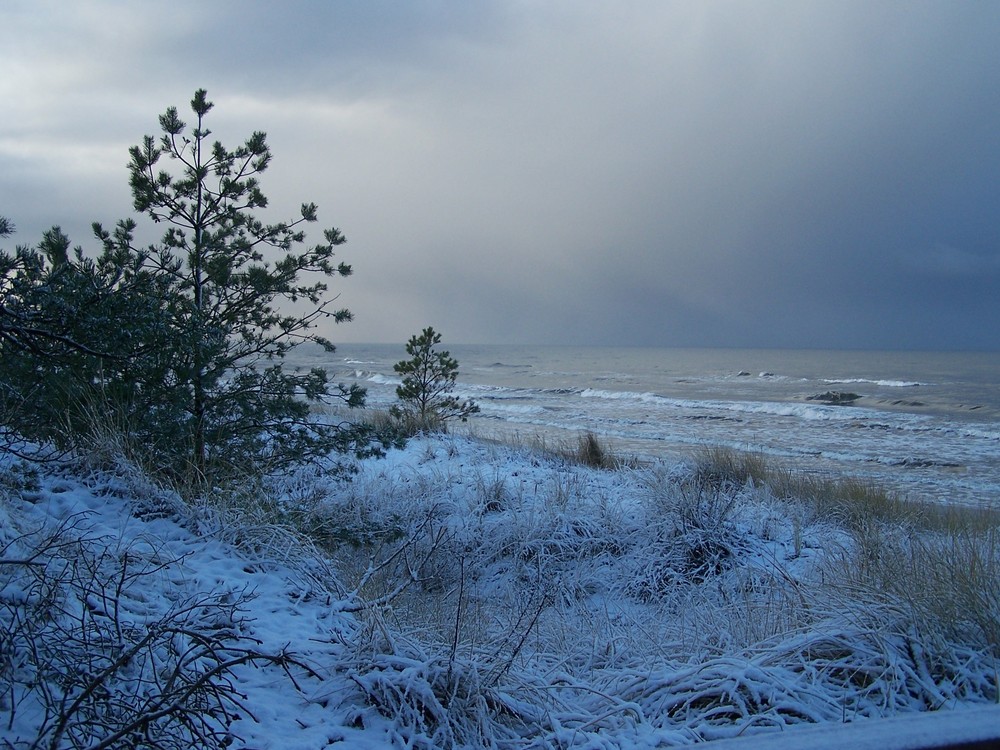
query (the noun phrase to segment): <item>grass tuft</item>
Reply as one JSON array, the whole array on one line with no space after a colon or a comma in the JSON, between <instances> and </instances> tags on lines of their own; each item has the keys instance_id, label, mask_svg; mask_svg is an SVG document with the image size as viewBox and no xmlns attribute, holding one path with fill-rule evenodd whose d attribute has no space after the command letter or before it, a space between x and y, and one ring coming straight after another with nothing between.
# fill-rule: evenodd
<instances>
[{"instance_id":1,"label":"grass tuft","mask_svg":"<svg viewBox=\"0 0 1000 750\"><path fill-rule=\"evenodd\" d=\"M536 440L536 447L540 452L558 457L572 464L603 470L618 470L628 468L634 468L639 465L636 459L623 456L591 431L587 431L580 434L575 443L562 443L555 446L550 446L542 439Z\"/></svg>"},{"instance_id":2,"label":"grass tuft","mask_svg":"<svg viewBox=\"0 0 1000 750\"><path fill-rule=\"evenodd\" d=\"M719 488L727 486L741 487L750 482L757 486L763 485L776 474L762 453L737 451L720 446L703 448L696 458L695 479L697 483Z\"/></svg>"},{"instance_id":3,"label":"grass tuft","mask_svg":"<svg viewBox=\"0 0 1000 750\"><path fill-rule=\"evenodd\" d=\"M588 431L579 437L576 458L581 464L595 468L612 468L616 462L594 434Z\"/></svg>"}]
</instances>

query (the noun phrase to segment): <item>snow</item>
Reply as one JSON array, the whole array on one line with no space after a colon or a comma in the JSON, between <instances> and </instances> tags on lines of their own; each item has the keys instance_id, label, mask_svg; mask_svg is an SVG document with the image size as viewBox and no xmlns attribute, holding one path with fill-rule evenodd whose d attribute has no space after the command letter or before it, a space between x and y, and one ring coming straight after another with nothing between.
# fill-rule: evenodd
<instances>
[{"instance_id":1,"label":"snow","mask_svg":"<svg viewBox=\"0 0 1000 750\"><path fill-rule=\"evenodd\" d=\"M855 750L918 750L922 748L972 747L974 743L982 743L983 748L994 746L1000 731L1000 707L992 706L984 708L965 708L952 711L857 722L831 727L827 726L798 728L776 735L767 735L766 750L841 750L846 747ZM762 746L761 737L747 737L719 741L711 744L711 750L749 750Z\"/></svg>"},{"instance_id":2,"label":"snow","mask_svg":"<svg viewBox=\"0 0 1000 750\"><path fill-rule=\"evenodd\" d=\"M67 460L30 469L7 457L0 481L0 616L5 624L39 592L17 565L46 534L62 528L63 538L84 540L75 560L89 560L128 628L151 628L192 601L211 599L215 625L194 617L191 624L231 632L238 645L275 658L238 664L230 675L242 708L224 730L232 748L415 747L647 748L720 739L719 747L747 747L766 736L770 747L911 747L903 737L983 737L999 724L995 709L980 707L997 698L991 655L973 644L949 644L939 652L956 655L950 672L927 673L917 637L883 608L843 614L820 586L826 552L850 548L845 532L751 486L704 494L690 490L690 467L682 465L599 471L525 448L454 436L413 438L406 448L362 463L349 483L309 470L270 481L265 504L250 494L187 505L131 470L98 469ZM43 710L24 685L3 684L1 743L28 748L38 732ZM129 580L116 586L108 571ZM312 540L295 528L313 528Z\"/></svg>"},{"instance_id":3,"label":"snow","mask_svg":"<svg viewBox=\"0 0 1000 750\"><path fill-rule=\"evenodd\" d=\"M262 652L278 653L286 649L317 665L337 658L336 635L350 629L353 623L317 598L316 603L304 603L306 592L316 595L315 584L293 568L254 557L216 539L195 533L199 519L179 508L175 518L151 517L143 521L130 514L142 508L151 499L122 496L115 477L91 477L82 482L66 476L45 474L38 492L25 493L4 506L3 526L10 540L12 529L30 531L70 524L74 535L95 541L103 549L129 555L133 569L155 570L144 581L143 589L129 592L123 617L133 624L152 623L177 604L211 592L223 598L253 597L246 603L244 637L255 641ZM256 718L239 721L232 728L248 747L320 748L332 737L328 712L313 700L322 683L304 680L304 692L299 693L270 669L257 670L248 666L236 671L239 688ZM3 737L16 746L32 737L31 716L15 716L25 722L7 729Z\"/></svg>"}]
</instances>

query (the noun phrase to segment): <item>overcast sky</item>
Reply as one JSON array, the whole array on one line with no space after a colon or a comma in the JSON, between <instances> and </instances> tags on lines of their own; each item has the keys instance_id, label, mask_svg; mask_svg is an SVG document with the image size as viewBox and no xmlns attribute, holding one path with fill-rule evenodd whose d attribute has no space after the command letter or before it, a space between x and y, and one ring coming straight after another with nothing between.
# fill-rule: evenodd
<instances>
[{"instance_id":1,"label":"overcast sky","mask_svg":"<svg viewBox=\"0 0 1000 750\"><path fill-rule=\"evenodd\" d=\"M268 0L124 1L5 0L0 6L0 212L18 226L4 247L34 242L54 223L91 251L90 222L111 223L134 214L127 182L127 147L158 131L157 116L174 104L186 115L193 92L204 86L216 105L207 124L231 148L255 130L266 130L275 160L261 181L276 217L293 218L304 200L319 204L321 226L338 226L349 238L339 255L356 273L334 285L356 320L327 332L339 342L400 342L430 324L449 342L847 348L1000 349L1000 2L965 0L728 2L464 0L272 2Z\"/></svg>"}]
</instances>

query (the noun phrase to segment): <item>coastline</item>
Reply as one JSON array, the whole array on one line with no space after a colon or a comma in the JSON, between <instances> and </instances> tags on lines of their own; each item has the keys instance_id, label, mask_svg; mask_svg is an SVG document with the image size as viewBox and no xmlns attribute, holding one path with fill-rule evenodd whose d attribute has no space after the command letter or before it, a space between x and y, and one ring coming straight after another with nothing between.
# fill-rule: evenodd
<instances>
[{"instance_id":1,"label":"coastline","mask_svg":"<svg viewBox=\"0 0 1000 750\"><path fill-rule=\"evenodd\" d=\"M679 460L709 445L761 453L802 471L869 478L897 486L914 497L972 505L990 505L1000 501L1000 353L838 352L805 350L659 349L582 347L450 346L460 365L458 395L477 401L483 410L469 424L473 431L572 441L582 432L592 432L622 450L646 458ZM318 359L336 378L355 379L367 387L373 408L387 407L395 399L392 366L402 350L392 346L343 345L331 360ZM848 403L831 404L815 398L831 391L858 395Z\"/></svg>"}]
</instances>

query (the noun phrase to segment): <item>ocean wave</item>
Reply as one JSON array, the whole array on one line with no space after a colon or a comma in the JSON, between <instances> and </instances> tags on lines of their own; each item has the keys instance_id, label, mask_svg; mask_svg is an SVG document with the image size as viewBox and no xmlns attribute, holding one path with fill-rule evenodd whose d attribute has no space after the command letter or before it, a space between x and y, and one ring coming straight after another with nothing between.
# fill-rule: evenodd
<instances>
[{"instance_id":1,"label":"ocean wave","mask_svg":"<svg viewBox=\"0 0 1000 750\"><path fill-rule=\"evenodd\" d=\"M495 416L496 412L508 415L526 415L539 414L546 411L545 407L538 405L514 404L493 400L487 402L480 402L480 405L484 410L490 412L485 416Z\"/></svg>"},{"instance_id":2,"label":"ocean wave","mask_svg":"<svg viewBox=\"0 0 1000 750\"><path fill-rule=\"evenodd\" d=\"M987 424L964 425L953 423L937 424L923 416L909 415L909 418L896 418L889 421L882 420L860 421L851 422L849 427L873 431L890 432L901 432L925 435L930 439L941 438L952 438L982 440L989 442L995 442L1000 441L1000 427Z\"/></svg>"},{"instance_id":3,"label":"ocean wave","mask_svg":"<svg viewBox=\"0 0 1000 750\"><path fill-rule=\"evenodd\" d=\"M905 468L921 468L968 469L963 463L918 457L905 457L901 459L879 459L879 462L887 465Z\"/></svg>"},{"instance_id":4,"label":"ocean wave","mask_svg":"<svg viewBox=\"0 0 1000 750\"><path fill-rule=\"evenodd\" d=\"M981 427L967 427L961 428L961 432L966 436L971 437L980 438L993 441L1000 441L1000 428L987 426Z\"/></svg>"},{"instance_id":5,"label":"ocean wave","mask_svg":"<svg viewBox=\"0 0 1000 750\"><path fill-rule=\"evenodd\" d=\"M936 431L944 435L978 439L993 442L1000 441L1000 427L989 425L949 425L937 429Z\"/></svg>"},{"instance_id":6,"label":"ocean wave","mask_svg":"<svg viewBox=\"0 0 1000 750\"><path fill-rule=\"evenodd\" d=\"M675 399L648 392L609 391L598 389L586 389L580 393L581 397L612 400L634 401L669 408L695 410L709 410L793 417L806 420L847 421L865 417L875 417L879 413L871 410L852 408L848 410L841 407L787 402L736 401Z\"/></svg>"},{"instance_id":7,"label":"ocean wave","mask_svg":"<svg viewBox=\"0 0 1000 750\"><path fill-rule=\"evenodd\" d=\"M518 398L518 392L527 392L529 389L517 389L497 385L483 384L464 384L465 387L478 393L488 395L481 395L478 397L485 398L497 399L504 398Z\"/></svg>"},{"instance_id":8,"label":"ocean wave","mask_svg":"<svg viewBox=\"0 0 1000 750\"><path fill-rule=\"evenodd\" d=\"M579 395L584 398L592 398L606 400L612 400L635 401L647 403L653 403L680 407L702 403L697 401L689 401L682 399L672 399L649 392L615 391L609 391L600 389L586 388L581 391Z\"/></svg>"},{"instance_id":9,"label":"ocean wave","mask_svg":"<svg viewBox=\"0 0 1000 750\"><path fill-rule=\"evenodd\" d=\"M515 399L529 399L554 395L559 396L572 395L581 393L583 389L562 387L550 388L532 388L514 387L486 384L463 384L467 388L479 392L485 393L490 395L479 397L486 398L502 399L506 398Z\"/></svg>"},{"instance_id":10,"label":"ocean wave","mask_svg":"<svg viewBox=\"0 0 1000 750\"><path fill-rule=\"evenodd\" d=\"M503 370L528 370L532 369L532 365L528 364L504 363L506 362L497 361L489 364L477 365L471 367L471 371L480 372L484 372L488 373L498 369Z\"/></svg>"},{"instance_id":11,"label":"ocean wave","mask_svg":"<svg viewBox=\"0 0 1000 750\"><path fill-rule=\"evenodd\" d=\"M374 373L369 370L359 369L355 368L352 372L348 373L344 372L334 372L330 374L338 378L350 378L356 380L369 380Z\"/></svg>"},{"instance_id":12,"label":"ocean wave","mask_svg":"<svg viewBox=\"0 0 1000 750\"><path fill-rule=\"evenodd\" d=\"M370 374L366 379L370 382L382 385L402 385L402 380L398 378L390 377L380 373Z\"/></svg>"},{"instance_id":13,"label":"ocean wave","mask_svg":"<svg viewBox=\"0 0 1000 750\"><path fill-rule=\"evenodd\" d=\"M926 386L930 384L921 382L897 380L877 380L862 378L842 378L838 379L830 378L825 378L820 381L830 384L855 384L859 383L876 385L880 387L903 388Z\"/></svg>"}]
</instances>

